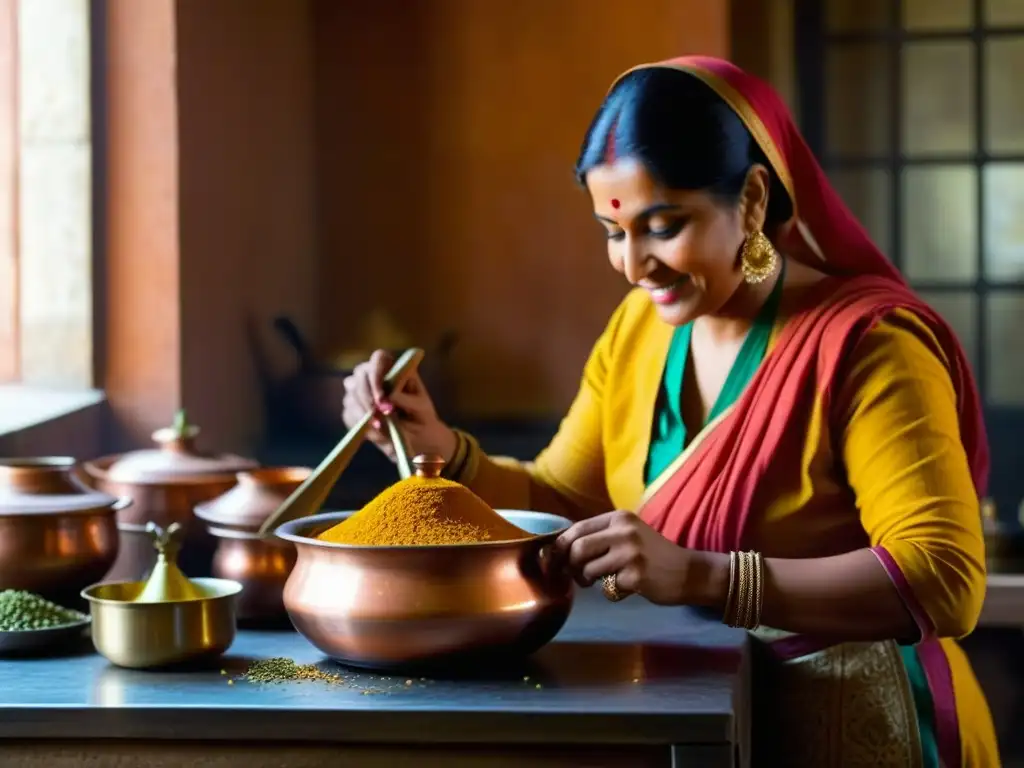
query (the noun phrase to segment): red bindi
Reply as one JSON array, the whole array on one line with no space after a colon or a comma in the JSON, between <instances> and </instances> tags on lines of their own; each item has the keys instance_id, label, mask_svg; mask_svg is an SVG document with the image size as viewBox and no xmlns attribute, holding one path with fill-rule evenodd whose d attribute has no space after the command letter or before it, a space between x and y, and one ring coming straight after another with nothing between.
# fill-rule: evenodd
<instances>
[{"instance_id":1,"label":"red bindi","mask_svg":"<svg viewBox=\"0 0 1024 768\"><path fill-rule=\"evenodd\" d=\"M620 206L620 201L617 199L611 199L611 204L614 209L618 209Z\"/></svg>"}]
</instances>

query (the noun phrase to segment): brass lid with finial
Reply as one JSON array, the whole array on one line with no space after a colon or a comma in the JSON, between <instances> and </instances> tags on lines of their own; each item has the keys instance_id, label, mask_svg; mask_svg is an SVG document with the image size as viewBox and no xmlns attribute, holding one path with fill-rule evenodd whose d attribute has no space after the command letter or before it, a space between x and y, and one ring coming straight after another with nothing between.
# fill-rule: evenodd
<instances>
[{"instance_id":1,"label":"brass lid with finial","mask_svg":"<svg viewBox=\"0 0 1024 768\"><path fill-rule=\"evenodd\" d=\"M414 457L411 462L416 476L420 478L435 479L440 478L446 463L445 459L441 456L436 454L419 454Z\"/></svg>"},{"instance_id":2,"label":"brass lid with finial","mask_svg":"<svg viewBox=\"0 0 1024 768\"><path fill-rule=\"evenodd\" d=\"M158 553L157 561L143 589L133 602L150 603L187 601L204 598L206 594L192 583L178 567L176 561L181 545L180 539L181 527L178 523L172 523L165 530L150 520L146 527L146 533L152 537L154 546Z\"/></svg>"}]
</instances>

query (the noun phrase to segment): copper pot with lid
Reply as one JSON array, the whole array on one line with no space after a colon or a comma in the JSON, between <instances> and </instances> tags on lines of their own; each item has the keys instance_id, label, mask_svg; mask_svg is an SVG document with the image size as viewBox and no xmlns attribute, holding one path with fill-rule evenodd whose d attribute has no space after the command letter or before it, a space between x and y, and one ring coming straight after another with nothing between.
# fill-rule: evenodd
<instances>
[{"instance_id":1,"label":"copper pot with lid","mask_svg":"<svg viewBox=\"0 0 1024 768\"><path fill-rule=\"evenodd\" d=\"M283 589L297 558L294 545L276 537L262 537L258 532L261 525L313 473L309 467L268 467L237 473L237 485L214 500L195 506L195 516L206 523L208 531L218 539L212 565L212 575L216 578L238 581L244 588L237 600L237 616L241 621L272 621L287 618L283 600Z\"/></svg>"},{"instance_id":2,"label":"copper pot with lid","mask_svg":"<svg viewBox=\"0 0 1024 768\"><path fill-rule=\"evenodd\" d=\"M185 532L185 544L182 551L181 567L189 576L210 576L215 541L194 519L193 510L196 505L217 497L235 485L237 472L257 468L257 461L230 454L210 454L202 451L195 445L200 432L199 427L188 423L184 411L180 411L172 426L155 431L151 436L156 447L102 458L84 463L84 469L94 487L104 492L134 499L132 507L118 514L117 524L120 534L120 553L106 580L135 581L145 579L154 564L156 555L146 531L147 523L152 522L164 529L176 522Z\"/></svg>"},{"instance_id":3,"label":"copper pot with lid","mask_svg":"<svg viewBox=\"0 0 1024 768\"><path fill-rule=\"evenodd\" d=\"M34 592L67 605L67 597L76 600L80 590L102 578L116 560L119 545L116 516L131 507L132 499L92 489L75 474L76 460L67 457L0 459L0 589L19 589Z\"/></svg>"}]
</instances>

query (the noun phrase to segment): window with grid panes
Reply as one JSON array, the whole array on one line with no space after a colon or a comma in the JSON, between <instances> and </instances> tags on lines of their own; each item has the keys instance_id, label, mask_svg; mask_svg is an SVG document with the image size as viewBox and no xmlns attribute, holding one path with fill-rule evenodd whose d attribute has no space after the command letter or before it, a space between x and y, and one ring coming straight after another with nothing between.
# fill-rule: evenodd
<instances>
[{"instance_id":1,"label":"window with grid panes","mask_svg":"<svg viewBox=\"0 0 1024 768\"><path fill-rule=\"evenodd\" d=\"M993 456L992 491L1001 508L1014 513L1024 493L1016 446L1024 436L1024 166L1024 0L797 0L796 24L802 124L808 139L842 197L917 291L952 324L970 356L986 406Z\"/></svg>"}]
</instances>

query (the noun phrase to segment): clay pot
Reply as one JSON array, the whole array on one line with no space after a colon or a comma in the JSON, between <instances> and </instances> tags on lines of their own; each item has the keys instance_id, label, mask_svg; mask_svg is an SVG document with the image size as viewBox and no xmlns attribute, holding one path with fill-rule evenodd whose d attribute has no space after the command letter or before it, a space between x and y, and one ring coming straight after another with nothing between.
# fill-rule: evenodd
<instances>
[{"instance_id":1,"label":"clay pot","mask_svg":"<svg viewBox=\"0 0 1024 768\"><path fill-rule=\"evenodd\" d=\"M260 537L257 532L262 523L310 476L312 469L295 467L264 468L237 473L237 485L216 499L195 507L195 516L205 522L210 533L218 539L212 566L213 577L239 581L244 587L237 604L238 619L245 621L274 621L287 618L283 600L283 589L296 561L295 545L274 536Z\"/></svg>"},{"instance_id":2,"label":"clay pot","mask_svg":"<svg viewBox=\"0 0 1024 768\"><path fill-rule=\"evenodd\" d=\"M148 521L164 529L176 522L186 532L179 564L189 577L206 577L211 575L215 541L194 518L193 510L196 505L220 496L236 484L236 472L257 468L258 462L230 454L211 455L202 452L195 446L200 428L186 424L180 414L176 425L153 432L154 448L105 457L84 463L84 469L91 482L97 489L113 495L131 497L134 501L132 507L118 514L117 523L120 535L120 551L114 566L106 576L106 580L137 581L145 579L155 563L156 553L145 531Z\"/></svg>"}]
</instances>

